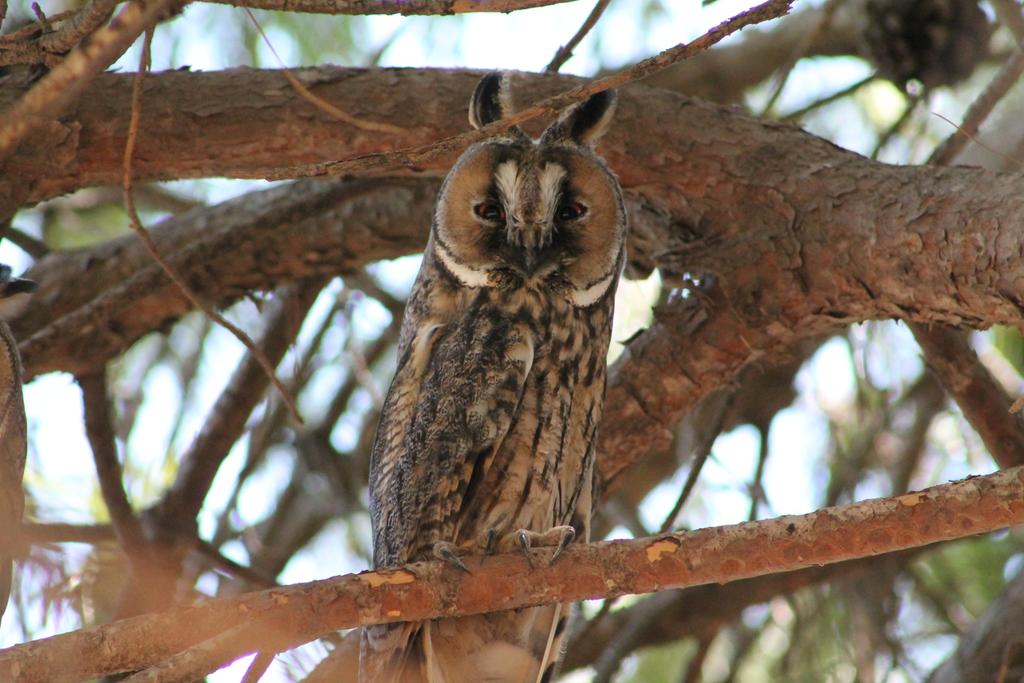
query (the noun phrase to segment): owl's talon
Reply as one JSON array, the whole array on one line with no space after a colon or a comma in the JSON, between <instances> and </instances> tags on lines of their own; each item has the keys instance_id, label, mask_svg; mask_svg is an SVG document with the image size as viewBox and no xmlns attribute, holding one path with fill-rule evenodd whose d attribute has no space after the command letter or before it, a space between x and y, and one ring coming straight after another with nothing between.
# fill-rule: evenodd
<instances>
[{"instance_id":1,"label":"owl's talon","mask_svg":"<svg viewBox=\"0 0 1024 683\"><path fill-rule=\"evenodd\" d=\"M530 568L533 569L534 567L531 554L531 538L534 534L527 530L521 529L515 533L520 549Z\"/></svg>"},{"instance_id":2,"label":"owl's talon","mask_svg":"<svg viewBox=\"0 0 1024 683\"><path fill-rule=\"evenodd\" d=\"M575 528L567 524L566 526L556 527L551 531L558 530L560 537L557 545L548 564L549 567L554 564L557 559L568 546L572 543L575 538L576 534Z\"/></svg>"},{"instance_id":3,"label":"owl's talon","mask_svg":"<svg viewBox=\"0 0 1024 683\"><path fill-rule=\"evenodd\" d=\"M433 553L435 557L444 561L468 574L472 573L467 566L458 555L456 547L450 542L436 542L433 548Z\"/></svg>"},{"instance_id":4,"label":"owl's talon","mask_svg":"<svg viewBox=\"0 0 1024 683\"><path fill-rule=\"evenodd\" d=\"M484 535L484 542L483 555L490 555L494 553L495 543L497 536L497 531L493 528L488 528Z\"/></svg>"}]
</instances>

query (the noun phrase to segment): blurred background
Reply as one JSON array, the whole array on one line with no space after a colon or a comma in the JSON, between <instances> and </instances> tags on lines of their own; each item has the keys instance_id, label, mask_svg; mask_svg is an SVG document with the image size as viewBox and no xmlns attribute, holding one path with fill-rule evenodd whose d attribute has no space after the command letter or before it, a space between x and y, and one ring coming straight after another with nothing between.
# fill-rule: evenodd
<instances>
[{"instance_id":1,"label":"blurred background","mask_svg":"<svg viewBox=\"0 0 1024 683\"><path fill-rule=\"evenodd\" d=\"M801 348L797 361L744 373L734 389L710 396L677 430L674 450L644 459L598 513L604 538L646 536L664 527L695 528L794 513L918 488L997 469L985 447L924 365L912 334L899 322L869 322ZM793 581L719 594L675 593L584 604L563 676L566 681L674 682L681 681L919 681L951 654L963 633L1024 566L1024 531L1019 530L875 560ZM366 569L370 544L365 484L370 443L393 368L398 325L419 257L376 263L355 277L338 278L299 298L302 324L278 368L297 400L306 424L296 425L273 392L259 402L217 473L199 514L200 551L191 554L176 588L180 597L228 594ZM1022 36L1021 7L1013 0L978 4L969 0L800 0L791 16L733 37L696 59L657 75L648 84L740 107L758 116L791 123L868 157L895 164L923 163L1009 58ZM196 2L155 30L153 70L318 65L543 70L595 7L587 0L509 13L430 17L309 15L253 10L272 50L243 9ZM129 567L112 535L83 422L82 392L72 376L56 373L37 377L24 388L28 420L27 519L52 528L61 542L36 542L19 562L14 593L0 631L3 646L110 620ZM196 312L169 328L143 338L109 368L107 377L127 493L135 511L149 510L175 481L181 456L192 445L245 353L236 339ZM750 5L737 0L612 0L560 71L586 76L611 72L699 34ZM119 190L91 188L19 212L0 256L20 273L48 252L87 248L129 232ZM269 187L268 182L211 179L139 185L136 197L146 223ZM1024 92L1012 88L959 162L1019 172ZM671 293L656 273L621 283L613 339L621 343L650 322L652 307ZM971 337L981 359L1013 396L1020 392L1024 345L1017 330L996 329ZM255 294L226 310L226 316L255 336L281 320L282 291ZM326 640L278 656L265 681L302 681L338 643ZM9 33L36 19L27 2L12 0L2 32ZM208 678L215 682L239 680L249 661L244 659ZM81 5L47 0L40 7L49 16ZM139 60L137 44L115 66L133 72ZM700 467L691 490L682 501L679 492Z\"/></svg>"}]
</instances>

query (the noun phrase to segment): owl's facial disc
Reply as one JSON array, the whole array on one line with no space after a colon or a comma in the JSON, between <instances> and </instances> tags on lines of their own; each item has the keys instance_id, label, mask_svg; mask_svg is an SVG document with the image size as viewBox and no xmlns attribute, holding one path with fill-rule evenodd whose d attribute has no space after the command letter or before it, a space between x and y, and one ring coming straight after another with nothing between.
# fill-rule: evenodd
<instances>
[{"instance_id":1,"label":"owl's facial disc","mask_svg":"<svg viewBox=\"0 0 1024 683\"><path fill-rule=\"evenodd\" d=\"M435 225L435 254L447 270L468 287L488 286L493 272L504 271L534 287L557 281L576 306L587 306L598 300L616 279L624 229L621 199L614 179L601 161L588 150L560 144L541 144L517 138L492 141L469 148L447 177L438 206Z\"/></svg>"}]
</instances>

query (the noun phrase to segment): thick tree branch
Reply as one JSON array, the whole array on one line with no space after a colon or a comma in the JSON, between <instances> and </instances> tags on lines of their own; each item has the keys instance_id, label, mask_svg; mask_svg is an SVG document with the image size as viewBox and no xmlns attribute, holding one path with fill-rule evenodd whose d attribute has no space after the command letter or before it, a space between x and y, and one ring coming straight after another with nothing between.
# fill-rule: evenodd
<instances>
[{"instance_id":1,"label":"thick tree branch","mask_svg":"<svg viewBox=\"0 0 1024 683\"><path fill-rule=\"evenodd\" d=\"M182 214L152 228L155 243L166 259L201 296L218 305L227 304L254 290L271 290L280 283L310 277L355 273L369 262L417 251L425 240L431 207L438 185L436 181L407 179L390 181L310 181L251 194L207 210L196 210ZM91 249L47 256L31 271L42 284L33 303L44 312L21 320L16 332L21 340L27 378L45 371L95 368L151 330L162 328L191 309L183 295L165 276L133 234Z\"/></svg>"},{"instance_id":2,"label":"thick tree branch","mask_svg":"<svg viewBox=\"0 0 1024 683\"><path fill-rule=\"evenodd\" d=\"M85 90L97 75L117 59L141 33L155 24L175 0L147 0L128 4L114 21L95 33L90 40L71 53L65 60L56 66L12 106L5 109L0 117L0 160L4 159L23 138L51 118L59 117L70 103Z\"/></svg>"},{"instance_id":3,"label":"thick tree branch","mask_svg":"<svg viewBox=\"0 0 1024 683\"><path fill-rule=\"evenodd\" d=\"M1002 468L1024 464L1024 417L1012 408L1013 403L1001 386L978 358L964 332L940 325L930 326L914 323L911 327L927 361L946 390L960 406L971 425L978 431L990 453ZM945 165L951 163L987 118L996 105L1016 82L1024 69L1024 51L1016 50L981 94L972 104L955 132L932 152L930 163Z\"/></svg>"},{"instance_id":4,"label":"thick tree branch","mask_svg":"<svg viewBox=\"0 0 1024 683\"><path fill-rule=\"evenodd\" d=\"M740 579L889 552L990 531L1024 522L1024 468L1014 468L887 499L878 499L802 515L637 540L604 542L570 548L564 561L531 570L519 554L469 559L472 574L458 572L441 562L419 563L402 568L369 572L231 598L212 600L192 607L131 619L0 650L0 679L65 681L146 667L246 622L236 641L220 650L222 661L259 649L281 651L333 630L367 624L460 615L553 602L566 602Z\"/></svg>"},{"instance_id":5,"label":"thick tree branch","mask_svg":"<svg viewBox=\"0 0 1024 683\"><path fill-rule=\"evenodd\" d=\"M362 175L391 170L398 167L417 168L463 150L471 144L485 139L516 125L520 125L543 116L550 116L597 93L621 87L648 77L704 51L730 35L748 26L771 20L787 14L793 0L766 0L761 3L708 30L705 34L687 43L681 43L613 74L584 82L570 89L557 93L516 111L500 120L474 130L464 131L453 136L410 148L365 155L355 155L339 160L271 171L264 174L268 179L277 180L299 177L312 177L349 174Z\"/></svg>"},{"instance_id":6,"label":"thick tree branch","mask_svg":"<svg viewBox=\"0 0 1024 683\"><path fill-rule=\"evenodd\" d=\"M671 443L668 429L695 403L751 360L772 360L801 339L829 334L854 321L882 318L982 327L995 323L1020 324L1024 298L1024 176L963 168L895 167L874 163L791 127L760 122L736 112L656 90L629 87L622 93L617 125L602 148L631 196L631 259L641 267L659 266L669 273L714 271L720 285L705 308L698 298L678 298L657 312L655 325L634 340L610 380L603 437L601 471L610 481L638 457ZM175 219L177 247L160 245L198 292L220 303L288 279L341 272L423 248L435 186L428 181L362 180L277 189ZM274 73L191 74L153 74L146 82L179 106L147 105L137 167L141 175L244 175L266 165L323 155L342 157L382 143L289 110L294 94ZM143 333L177 318L188 308L154 269L126 258L117 242L87 252L47 258L31 276L44 284L30 317L17 322L28 376L59 369L83 370L114 355ZM305 75L319 93L365 118L374 109L395 113L386 119L412 131L416 111L423 137L440 137L456 131L477 75L459 72L318 70ZM117 179L117 157L105 161L99 141L118 144L105 130L107 118L116 119L129 84L123 76L100 78L96 100L88 97L90 128L72 183ZM521 77L514 86L525 100L564 90L564 77ZM248 103L256 147L239 138L233 109L212 103ZM33 192L62 187L53 177L30 184ZM266 115L283 136L258 135ZM93 302L78 293L106 292ZM300 203L288 199L309 191Z\"/></svg>"}]
</instances>

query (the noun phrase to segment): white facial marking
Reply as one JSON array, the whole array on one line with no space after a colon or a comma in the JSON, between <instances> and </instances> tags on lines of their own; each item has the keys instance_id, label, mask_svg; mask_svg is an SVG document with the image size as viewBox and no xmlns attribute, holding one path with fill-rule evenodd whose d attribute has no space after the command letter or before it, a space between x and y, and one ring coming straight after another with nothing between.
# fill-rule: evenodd
<instances>
[{"instance_id":1,"label":"white facial marking","mask_svg":"<svg viewBox=\"0 0 1024 683\"><path fill-rule=\"evenodd\" d=\"M561 189L562 181L566 175L566 171L561 165L553 163L547 163L541 173L540 180L541 206L545 208L546 215L550 218L554 216Z\"/></svg>"},{"instance_id":2,"label":"white facial marking","mask_svg":"<svg viewBox=\"0 0 1024 683\"><path fill-rule=\"evenodd\" d=\"M518 167L516 161L510 160L499 164L495 170L495 182L500 195L505 199L507 213L511 216L516 215L516 202L518 178Z\"/></svg>"},{"instance_id":3,"label":"white facial marking","mask_svg":"<svg viewBox=\"0 0 1024 683\"><path fill-rule=\"evenodd\" d=\"M615 269L596 282L584 288L574 288L570 290L569 295L570 302L575 306L580 308L589 306L595 303L606 293L618 274Z\"/></svg>"},{"instance_id":4,"label":"white facial marking","mask_svg":"<svg viewBox=\"0 0 1024 683\"><path fill-rule=\"evenodd\" d=\"M462 285L473 288L489 286L489 269L477 269L458 262L441 243L435 243L434 252L447 270L460 281Z\"/></svg>"}]
</instances>

